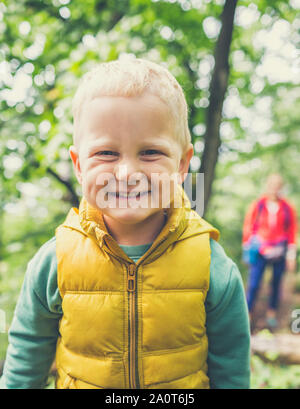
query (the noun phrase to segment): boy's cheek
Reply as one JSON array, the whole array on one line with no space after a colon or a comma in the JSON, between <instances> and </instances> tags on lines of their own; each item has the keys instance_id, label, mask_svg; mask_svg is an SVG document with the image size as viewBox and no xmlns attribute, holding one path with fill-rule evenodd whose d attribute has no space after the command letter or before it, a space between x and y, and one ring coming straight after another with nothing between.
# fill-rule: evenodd
<instances>
[{"instance_id":1,"label":"boy's cheek","mask_svg":"<svg viewBox=\"0 0 300 409\"><path fill-rule=\"evenodd\" d=\"M82 175L81 171L76 168L75 169L75 175L77 180L80 185L82 185L83 181Z\"/></svg>"},{"instance_id":2,"label":"boy's cheek","mask_svg":"<svg viewBox=\"0 0 300 409\"><path fill-rule=\"evenodd\" d=\"M158 175L158 177L151 180L151 188L152 202L158 204L158 208L163 208L168 207L171 202L175 197L175 193L178 185L176 176L172 177L173 178L168 177L162 178L162 175Z\"/></svg>"}]
</instances>

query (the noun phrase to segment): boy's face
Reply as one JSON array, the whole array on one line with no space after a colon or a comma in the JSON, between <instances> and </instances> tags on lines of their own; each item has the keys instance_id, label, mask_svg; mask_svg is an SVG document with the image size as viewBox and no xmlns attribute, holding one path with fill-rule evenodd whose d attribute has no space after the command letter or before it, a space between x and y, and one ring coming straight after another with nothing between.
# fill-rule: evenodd
<instances>
[{"instance_id":1,"label":"boy's face","mask_svg":"<svg viewBox=\"0 0 300 409\"><path fill-rule=\"evenodd\" d=\"M170 113L166 104L157 97L150 94L144 94L138 97L99 97L86 103L81 113L80 124L80 135L77 144L69 149L74 166L77 178L82 187L82 193L91 206L101 209L105 219L113 218L115 222L130 224L139 223L158 212L168 205L172 199L176 183L183 182L185 173L187 173L190 160L193 153L193 145L189 147L184 156L180 145L176 141L174 135L174 127ZM177 182L173 181L176 174Z\"/></svg>"}]
</instances>

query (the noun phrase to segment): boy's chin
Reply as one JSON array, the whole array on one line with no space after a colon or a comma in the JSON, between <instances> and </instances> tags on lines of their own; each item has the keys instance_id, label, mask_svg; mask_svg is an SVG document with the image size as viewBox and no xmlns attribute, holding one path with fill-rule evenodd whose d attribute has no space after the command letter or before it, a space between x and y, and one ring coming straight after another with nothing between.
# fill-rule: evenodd
<instances>
[{"instance_id":1,"label":"boy's chin","mask_svg":"<svg viewBox=\"0 0 300 409\"><path fill-rule=\"evenodd\" d=\"M154 217L163 211L160 209L136 208L132 208L127 208L103 209L102 211L105 217L108 217L113 219L117 222L124 224L135 224L140 223L144 221L150 217Z\"/></svg>"}]
</instances>

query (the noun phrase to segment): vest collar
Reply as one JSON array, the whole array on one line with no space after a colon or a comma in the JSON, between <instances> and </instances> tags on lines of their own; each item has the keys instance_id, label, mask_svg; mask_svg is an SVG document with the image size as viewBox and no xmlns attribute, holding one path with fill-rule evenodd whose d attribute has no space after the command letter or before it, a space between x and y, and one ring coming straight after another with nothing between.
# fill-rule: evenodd
<instances>
[{"instance_id":1,"label":"vest collar","mask_svg":"<svg viewBox=\"0 0 300 409\"><path fill-rule=\"evenodd\" d=\"M175 199L171 202L170 207L166 209L167 218L166 222L161 231L148 250L138 262L137 265L143 262L147 263L159 257L171 243L175 242L180 235L184 232L188 222L188 215L190 210L190 202L185 193L182 187L178 185L176 190ZM126 260L128 262L132 262L132 261L119 246L115 239L108 232L103 219L103 215L101 211L91 206L84 197L83 197L80 203L78 215L80 226L84 233L96 240L100 247L107 252L113 255Z\"/></svg>"}]
</instances>

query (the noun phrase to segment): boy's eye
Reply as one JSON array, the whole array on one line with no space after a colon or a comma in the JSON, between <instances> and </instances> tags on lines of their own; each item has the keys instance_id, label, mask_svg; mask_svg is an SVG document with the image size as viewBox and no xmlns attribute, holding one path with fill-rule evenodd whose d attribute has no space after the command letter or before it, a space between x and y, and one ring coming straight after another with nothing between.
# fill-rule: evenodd
<instances>
[{"instance_id":1,"label":"boy's eye","mask_svg":"<svg viewBox=\"0 0 300 409\"><path fill-rule=\"evenodd\" d=\"M104 150L106 151L101 151L97 152L97 155L106 156L116 156L120 155L116 152L108 150Z\"/></svg>"},{"instance_id":2,"label":"boy's eye","mask_svg":"<svg viewBox=\"0 0 300 409\"><path fill-rule=\"evenodd\" d=\"M152 149L149 149L142 151L141 154L143 156L153 155L157 155L161 154L161 152L157 150Z\"/></svg>"}]
</instances>

